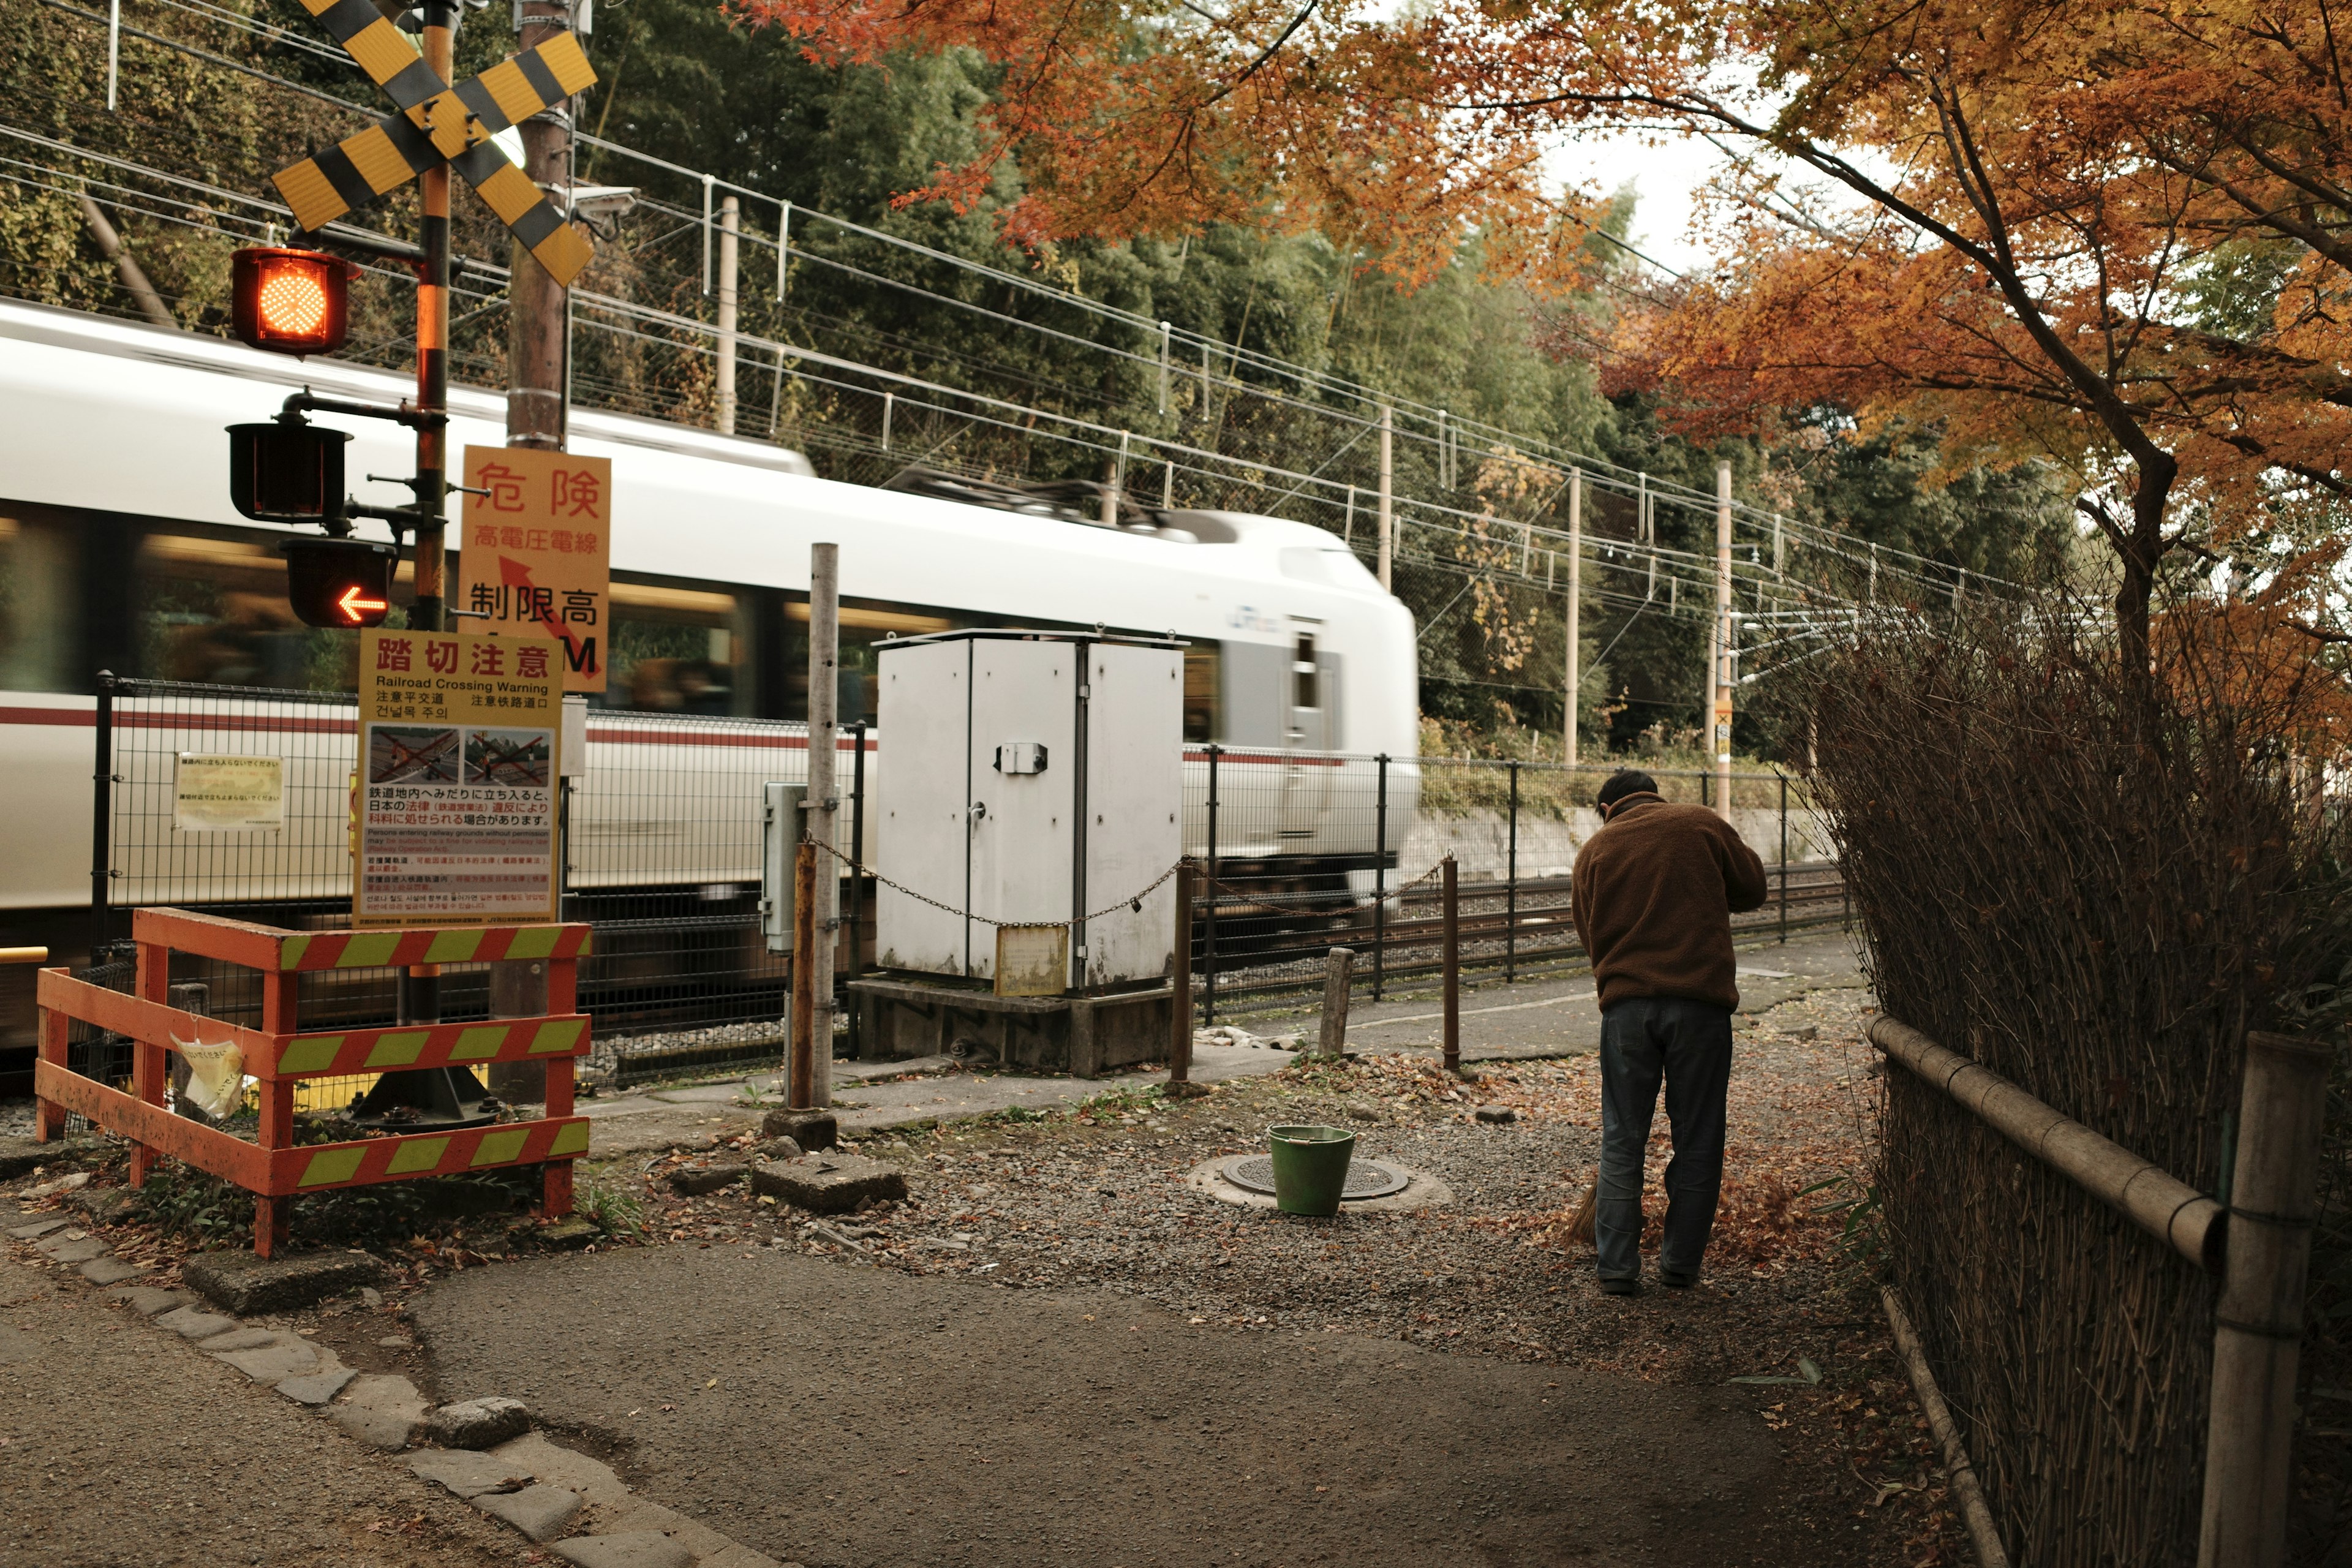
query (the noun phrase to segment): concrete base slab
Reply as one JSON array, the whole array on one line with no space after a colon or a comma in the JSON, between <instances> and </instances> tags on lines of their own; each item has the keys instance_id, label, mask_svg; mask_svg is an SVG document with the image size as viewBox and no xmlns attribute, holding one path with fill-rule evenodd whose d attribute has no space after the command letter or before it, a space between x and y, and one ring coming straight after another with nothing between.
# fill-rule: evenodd
<instances>
[{"instance_id":1,"label":"concrete base slab","mask_svg":"<svg viewBox=\"0 0 2352 1568\"><path fill-rule=\"evenodd\" d=\"M578 1494L558 1488L536 1484L513 1492L481 1492L467 1499L473 1507L516 1528L534 1542L544 1543L562 1534L584 1505Z\"/></svg>"},{"instance_id":2,"label":"concrete base slab","mask_svg":"<svg viewBox=\"0 0 2352 1568\"><path fill-rule=\"evenodd\" d=\"M382 1283L383 1264L362 1252L308 1252L264 1260L246 1251L223 1251L191 1259L183 1272L187 1284L219 1309L240 1315L297 1310L346 1292Z\"/></svg>"},{"instance_id":3,"label":"concrete base slab","mask_svg":"<svg viewBox=\"0 0 2352 1568\"><path fill-rule=\"evenodd\" d=\"M1346 1201L1348 1212L1387 1212L1414 1210L1451 1204L1455 1196L1449 1185L1439 1178L1384 1157L1380 1163L1408 1180L1403 1190L1378 1198ZM1242 1206L1272 1210L1277 1205L1274 1195L1238 1185L1229 1178L1231 1168L1256 1155L1243 1153L1223 1156L1194 1167L1186 1176L1186 1184L1218 1200Z\"/></svg>"},{"instance_id":4,"label":"concrete base slab","mask_svg":"<svg viewBox=\"0 0 2352 1568\"><path fill-rule=\"evenodd\" d=\"M905 1173L897 1167L861 1156L839 1153L809 1155L800 1160L770 1163L752 1172L753 1191L812 1213L827 1214L848 1213L870 1203L904 1199L908 1192Z\"/></svg>"},{"instance_id":5,"label":"concrete base slab","mask_svg":"<svg viewBox=\"0 0 2352 1568\"><path fill-rule=\"evenodd\" d=\"M129 1286L110 1292L114 1298L144 1316L152 1318L191 1304L194 1299L189 1293L150 1286Z\"/></svg>"},{"instance_id":6,"label":"concrete base slab","mask_svg":"<svg viewBox=\"0 0 2352 1568\"><path fill-rule=\"evenodd\" d=\"M685 1546L656 1531L641 1531L572 1538L552 1542L552 1551L575 1568L694 1568L695 1555Z\"/></svg>"},{"instance_id":7,"label":"concrete base slab","mask_svg":"<svg viewBox=\"0 0 2352 1568\"><path fill-rule=\"evenodd\" d=\"M152 1266L133 1263L110 1256L93 1258L82 1264L79 1270L82 1276L92 1283L100 1286L114 1285L152 1272Z\"/></svg>"}]
</instances>

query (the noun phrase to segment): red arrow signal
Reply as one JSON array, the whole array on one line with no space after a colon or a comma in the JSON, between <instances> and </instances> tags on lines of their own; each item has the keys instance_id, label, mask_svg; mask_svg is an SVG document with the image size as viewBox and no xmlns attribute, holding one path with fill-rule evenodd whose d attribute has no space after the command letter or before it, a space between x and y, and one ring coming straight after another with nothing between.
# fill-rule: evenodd
<instances>
[{"instance_id":1,"label":"red arrow signal","mask_svg":"<svg viewBox=\"0 0 2352 1568\"><path fill-rule=\"evenodd\" d=\"M355 626L369 624L371 615L388 611L387 601L360 596L365 592L360 585L352 584L334 602L349 622Z\"/></svg>"}]
</instances>

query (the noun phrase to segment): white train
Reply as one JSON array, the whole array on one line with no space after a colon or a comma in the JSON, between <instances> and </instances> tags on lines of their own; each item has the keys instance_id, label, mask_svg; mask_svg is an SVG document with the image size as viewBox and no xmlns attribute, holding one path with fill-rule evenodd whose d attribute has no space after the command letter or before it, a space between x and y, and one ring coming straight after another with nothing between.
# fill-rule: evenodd
<instances>
[{"instance_id":1,"label":"white train","mask_svg":"<svg viewBox=\"0 0 2352 1568\"><path fill-rule=\"evenodd\" d=\"M574 855L583 888L721 887L756 881L756 777L795 778L802 756L784 731L761 730L770 756L747 770L741 727L645 722L666 712L787 721L803 716L810 544L839 543L846 719L870 701L871 644L887 636L975 626L1105 626L1187 638L1188 842L1205 849L1205 743L1223 746L1218 853L1300 889L1370 888L1376 845L1368 754L1390 753L1390 864L1413 809L1418 687L1412 616L1328 532L1277 518L1222 512L1170 513L1152 527L1112 527L816 479L800 456L757 441L584 410L572 416L572 448L614 460L612 689L590 712L587 776L574 797ZM372 369L268 356L230 342L18 302L0 301L0 926L16 941L71 942L90 889L94 673L253 687L349 689L350 636L299 626L285 607L278 530L246 521L229 506L225 425L269 417L295 389L389 405L413 392L406 379ZM242 878L238 900L333 897L348 887L339 832L263 857L263 884ZM361 499L397 505L405 491L362 478L411 470L410 436L388 422L318 416L353 434L347 470ZM118 886L117 902L200 899L218 856L176 856L151 843L150 860ZM274 720L264 704L236 733L145 731L136 743L150 752L268 749ZM503 444L503 399L465 388L453 392L452 447ZM289 788L339 792L351 742L311 736Z\"/></svg>"}]
</instances>

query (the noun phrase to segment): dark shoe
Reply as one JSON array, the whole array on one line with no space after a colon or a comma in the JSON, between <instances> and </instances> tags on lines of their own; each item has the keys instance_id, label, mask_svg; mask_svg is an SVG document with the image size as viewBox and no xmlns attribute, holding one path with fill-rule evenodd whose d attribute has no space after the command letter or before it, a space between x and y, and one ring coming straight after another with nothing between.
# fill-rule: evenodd
<instances>
[{"instance_id":1,"label":"dark shoe","mask_svg":"<svg viewBox=\"0 0 2352 1568\"><path fill-rule=\"evenodd\" d=\"M1601 1278L1599 1281L1600 1289L1603 1294L1614 1296L1634 1296L1640 1293L1641 1288L1639 1280L1633 1278Z\"/></svg>"},{"instance_id":2,"label":"dark shoe","mask_svg":"<svg viewBox=\"0 0 2352 1568\"><path fill-rule=\"evenodd\" d=\"M1698 1279L1697 1274L1682 1272L1662 1268L1658 1271L1658 1278L1661 1284L1669 1289L1685 1290L1695 1287Z\"/></svg>"}]
</instances>

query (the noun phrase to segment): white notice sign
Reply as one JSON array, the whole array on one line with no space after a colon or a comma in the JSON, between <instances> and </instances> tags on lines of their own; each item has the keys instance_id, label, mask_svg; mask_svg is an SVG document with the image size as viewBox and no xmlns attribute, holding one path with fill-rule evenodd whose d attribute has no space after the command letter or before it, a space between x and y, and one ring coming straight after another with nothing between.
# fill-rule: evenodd
<instances>
[{"instance_id":1,"label":"white notice sign","mask_svg":"<svg viewBox=\"0 0 2352 1568\"><path fill-rule=\"evenodd\" d=\"M174 776L173 826L178 832L276 831L282 829L284 816L284 765L281 757L269 756L208 755L183 752L178 755Z\"/></svg>"}]
</instances>

